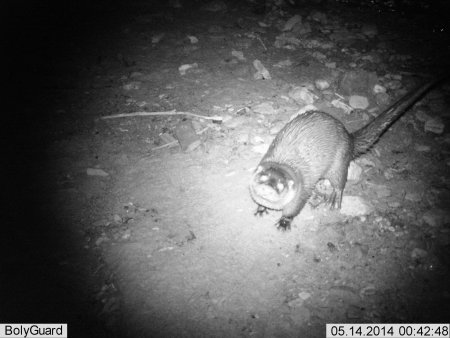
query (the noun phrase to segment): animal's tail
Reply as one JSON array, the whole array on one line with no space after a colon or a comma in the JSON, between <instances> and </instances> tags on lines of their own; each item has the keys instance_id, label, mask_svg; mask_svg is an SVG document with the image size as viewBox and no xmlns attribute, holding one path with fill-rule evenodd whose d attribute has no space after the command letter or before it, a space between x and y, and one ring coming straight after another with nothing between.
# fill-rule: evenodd
<instances>
[{"instance_id":1,"label":"animal's tail","mask_svg":"<svg viewBox=\"0 0 450 338\"><path fill-rule=\"evenodd\" d=\"M448 77L449 74L439 77L419 86L391 105L378 116L365 126L353 133L352 134L354 145L353 155L355 158L367 152L378 140L389 127L410 107L427 92L433 87L443 80Z\"/></svg>"}]
</instances>

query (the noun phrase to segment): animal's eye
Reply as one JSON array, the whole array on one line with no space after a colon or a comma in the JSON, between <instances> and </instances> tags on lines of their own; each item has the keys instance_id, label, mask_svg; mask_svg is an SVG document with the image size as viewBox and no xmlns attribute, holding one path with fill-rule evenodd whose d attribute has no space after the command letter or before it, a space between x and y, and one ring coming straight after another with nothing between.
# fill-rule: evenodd
<instances>
[{"instance_id":1,"label":"animal's eye","mask_svg":"<svg viewBox=\"0 0 450 338\"><path fill-rule=\"evenodd\" d=\"M259 181L262 182L267 182L269 178L267 175L263 175L259 177Z\"/></svg>"}]
</instances>

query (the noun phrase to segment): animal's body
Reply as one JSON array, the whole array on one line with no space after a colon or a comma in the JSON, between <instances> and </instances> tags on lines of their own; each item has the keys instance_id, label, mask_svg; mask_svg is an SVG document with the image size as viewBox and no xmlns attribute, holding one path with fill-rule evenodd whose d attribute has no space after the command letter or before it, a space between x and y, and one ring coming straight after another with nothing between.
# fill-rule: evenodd
<instances>
[{"instance_id":1,"label":"animal's body","mask_svg":"<svg viewBox=\"0 0 450 338\"><path fill-rule=\"evenodd\" d=\"M293 218L298 215L312 194L318 181L322 179L328 179L334 191L326 198L331 208L340 208L347 177L347 173L350 161L368 151L388 128L415 102L443 78L439 78L423 85L412 91L390 106L367 125L353 133L349 133L345 127L340 121L328 114L318 111L309 111L296 117L291 121L278 133L260 162L252 178L250 185L250 190L253 200L259 205L256 214L260 215L268 209L282 210L282 216L278 223L281 229L289 229Z\"/></svg>"}]
</instances>

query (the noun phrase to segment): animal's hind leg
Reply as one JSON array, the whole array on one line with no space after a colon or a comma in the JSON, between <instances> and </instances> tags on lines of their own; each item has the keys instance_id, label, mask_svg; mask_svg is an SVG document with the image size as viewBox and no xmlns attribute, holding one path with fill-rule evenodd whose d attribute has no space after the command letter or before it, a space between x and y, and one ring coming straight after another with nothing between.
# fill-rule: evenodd
<instances>
[{"instance_id":1,"label":"animal's hind leg","mask_svg":"<svg viewBox=\"0 0 450 338\"><path fill-rule=\"evenodd\" d=\"M343 193L347 180L347 176L350 159L343 155L343 158L337 159L332 166L328 172L327 177L331 184L333 188L333 192L328 196L327 202L330 206L330 209L341 208Z\"/></svg>"}]
</instances>

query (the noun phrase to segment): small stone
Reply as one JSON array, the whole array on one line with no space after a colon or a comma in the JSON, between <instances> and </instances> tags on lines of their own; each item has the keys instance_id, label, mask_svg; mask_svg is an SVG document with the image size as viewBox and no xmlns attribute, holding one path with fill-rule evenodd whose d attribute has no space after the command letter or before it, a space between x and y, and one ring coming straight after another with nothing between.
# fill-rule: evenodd
<instances>
[{"instance_id":1,"label":"small stone","mask_svg":"<svg viewBox=\"0 0 450 338\"><path fill-rule=\"evenodd\" d=\"M267 151L269 147L269 144L261 144L252 147L252 151L258 154L265 154Z\"/></svg>"},{"instance_id":2,"label":"small stone","mask_svg":"<svg viewBox=\"0 0 450 338\"><path fill-rule=\"evenodd\" d=\"M270 80L271 78L271 76L269 72L260 61L256 59L256 60L253 61L253 65L257 71L254 75L254 79L257 80L265 79Z\"/></svg>"},{"instance_id":3,"label":"small stone","mask_svg":"<svg viewBox=\"0 0 450 338\"><path fill-rule=\"evenodd\" d=\"M416 151L421 152L429 152L431 149L431 147L427 145L420 145L416 144L414 148Z\"/></svg>"},{"instance_id":4,"label":"small stone","mask_svg":"<svg viewBox=\"0 0 450 338\"><path fill-rule=\"evenodd\" d=\"M369 105L368 99L366 97L358 95L351 95L349 99L349 104L352 108L357 109L363 109L361 110L367 109L367 108Z\"/></svg>"},{"instance_id":5,"label":"small stone","mask_svg":"<svg viewBox=\"0 0 450 338\"><path fill-rule=\"evenodd\" d=\"M358 196L344 196L342 200L342 204L340 212L345 215L350 216L355 216L366 215L370 213L372 208L371 207L364 199Z\"/></svg>"},{"instance_id":6,"label":"small stone","mask_svg":"<svg viewBox=\"0 0 450 338\"><path fill-rule=\"evenodd\" d=\"M201 143L200 137L196 134L191 122L192 121L185 121L178 123L175 129L175 135L180 145L182 150L189 152L195 150Z\"/></svg>"},{"instance_id":7,"label":"small stone","mask_svg":"<svg viewBox=\"0 0 450 338\"><path fill-rule=\"evenodd\" d=\"M110 175L102 169L94 168L87 168L86 172L88 176L95 176L106 177Z\"/></svg>"},{"instance_id":8,"label":"small stone","mask_svg":"<svg viewBox=\"0 0 450 338\"><path fill-rule=\"evenodd\" d=\"M379 185L381 186L375 186L376 193L378 198L385 198L391 196L391 190L385 186L383 185Z\"/></svg>"},{"instance_id":9,"label":"small stone","mask_svg":"<svg viewBox=\"0 0 450 338\"><path fill-rule=\"evenodd\" d=\"M373 93L375 94L386 93L386 89L385 87L378 84L376 84L373 89Z\"/></svg>"},{"instance_id":10,"label":"small stone","mask_svg":"<svg viewBox=\"0 0 450 338\"><path fill-rule=\"evenodd\" d=\"M428 225L432 227L438 227L443 226L448 223L450 223L450 213L444 210L438 209L433 209L426 212L425 213L422 218L424 222Z\"/></svg>"},{"instance_id":11,"label":"small stone","mask_svg":"<svg viewBox=\"0 0 450 338\"><path fill-rule=\"evenodd\" d=\"M297 298L288 302L288 306L292 308L295 308L303 306L304 300L300 298Z\"/></svg>"},{"instance_id":12,"label":"small stone","mask_svg":"<svg viewBox=\"0 0 450 338\"><path fill-rule=\"evenodd\" d=\"M180 75L184 76L188 70L194 68L198 68L198 64L196 63L192 63L194 64L186 64L182 65L178 68Z\"/></svg>"},{"instance_id":13,"label":"small stone","mask_svg":"<svg viewBox=\"0 0 450 338\"><path fill-rule=\"evenodd\" d=\"M133 90L137 90L140 89L141 85L141 82L139 81L133 81L123 85L122 88L127 91Z\"/></svg>"},{"instance_id":14,"label":"small stone","mask_svg":"<svg viewBox=\"0 0 450 338\"><path fill-rule=\"evenodd\" d=\"M238 60L242 61L246 61L246 57L245 59L244 55L242 51L238 51L234 50L231 52L232 56L236 57Z\"/></svg>"},{"instance_id":15,"label":"small stone","mask_svg":"<svg viewBox=\"0 0 450 338\"><path fill-rule=\"evenodd\" d=\"M274 135L279 133L278 132L285 126L285 123L282 122L278 122L274 124L270 129L270 132L269 130L270 135Z\"/></svg>"},{"instance_id":16,"label":"small stone","mask_svg":"<svg viewBox=\"0 0 450 338\"><path fill-rule=\"evenodd\" d=\"M309 292L303 291L298 294L298 295L301 299L305 300L311 297L311 294Z\"/></svg>"},{"instance_id":17,"label":"small stone","mask_svg":"<svg viewBox=\"0 0 450 338\"><path fill-rule=\"evenodd\" d=\"M287 20L282 30L283 32L292 30L293 27L299 23L301 24L302 18L300 15L294 15L294 16Z\"/></svg>"},{"instance_id":18,"label":"small stone","mask_svg":"<svg viewBox=\"0 0 450 338\"><path fill-rule=\"evenodd\" d=\"M353 161L351 161L348 170L347 179L348 181L352 181L356 182L360 180L362 172L362 167Z\"/></svg>"},{"instance_id":19,"label":"small stone","mask_svg":"<svg viewBox=\"0 0 450 338\"><path fill-rule=\"evenodd\" d=\"M377 105L382 106L386 106L390 103L391 99L389 95L390 94L384 93L377 93L375 96L375 100L377 104Z\"/></svg>"},{"instance_id":20,"label":"small stone","mask_svg":"<svg viewBox=\"0 0 450 338\"><path fill-rule=\"evenodd\" d=\"M252 106L252 110L257 113L265 115L272 115L276 113L276 111L273 107L272 103L270 102L263 102L253 107Z\"/></svg>"},{"instance_id":21,"label":"small stone","mask_svg":"<svg viewBox=\"0 0 450 338\"><path fill-rule=\"evenodd\" d=\"M308 105L312 105L314 103L316 96L311 92L310 92L308 88L304 86L300 86L302 87L295 87L291 90L289 91L288 96L297 102Z\"/></svg>"},{"instance_id":22,"label":"small stone","mask_svg":"<svg viewBox=\"0 0 450 338\"><path fill-rule=\"evenodd\" d=\"M422 194L411 192L407 193L406 192L405 199L406 200L413 202L418 202L422 201Z\"/></svg>"},{"instance_id":23,"label":"small stone","mask_svg":"<svg viewBox=\"0 0 450 338\"><path fill-rule=\"evenodd\" d=\"M397 201L389 201L388 204L389 207L393 209L396 209L400 207L401 205L401 203Z\"/></svg>"},{"instance_id":24,"label":"small stone","mask_svg":"<svg viewBox=\"0 0 450 338\"><path fill-rule=\"evenodd\" d=\"M415 260L419 260L424 258L428 256L428 252L426 250L419 248L414 248L411 253L411 258Z\"/></svg>"},{"instance_id":25,"label":"small stone","mask_svg":"<svg viewBox=\"0 0 450 338\"><path fill-rule=\"evenodd\" d=\"M426 112L423 108L418 108L416 111L415 116L419 121L424 122L424 123L430 119L431 119L431 116L427 114L427 110Z\"/></svg>"},{"instance_id":26,"label":"small stone","mask_svg":"<svg viewBox=\"0 0 450 338\"><path fill-rule=\"evenodd\" d=\"M444 131L445 126L441 118L439 117L429 118L425 123L424 128L425 131L431 132L435 134L442 134Z\"/></svg>"},{"instance_id":27,"label":"small stone","mask_svg":"<svg viewBox=\"0 0 450 338\"><path fill-rule=\"evenodd\" d=\"M315 82L315 84L316 88L323 91L324 90L329 88L330 86L329 82L323 79L317 79Z\"/></svg>"}]
</instances>

